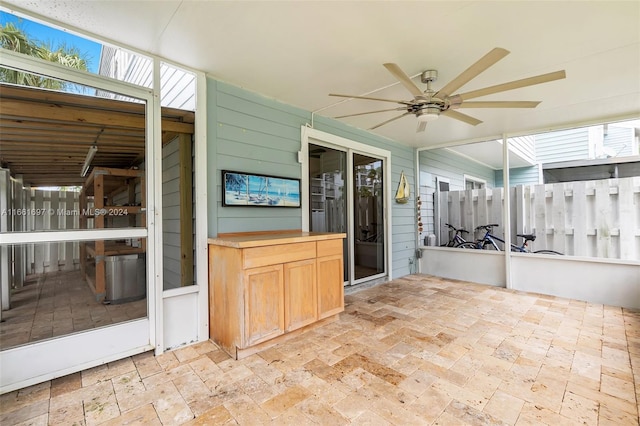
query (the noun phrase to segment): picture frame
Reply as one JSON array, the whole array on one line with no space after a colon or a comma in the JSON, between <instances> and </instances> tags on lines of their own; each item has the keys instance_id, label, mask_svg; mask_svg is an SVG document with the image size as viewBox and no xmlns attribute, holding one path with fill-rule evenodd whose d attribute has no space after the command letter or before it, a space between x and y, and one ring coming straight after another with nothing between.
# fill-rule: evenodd
<instances>
[{"instance_id":1,"label":"picture frame","mask_svg":"<svg viewBox=\"0 0 640 426\"><path fill-rule=\"evenodd\" d=\"M222 170L221 174L222 180L222 207L268 207L301 208L301 180L297 178L292 178L277 176L242 172L226 170Z\"/></svg>"}]
</instances>

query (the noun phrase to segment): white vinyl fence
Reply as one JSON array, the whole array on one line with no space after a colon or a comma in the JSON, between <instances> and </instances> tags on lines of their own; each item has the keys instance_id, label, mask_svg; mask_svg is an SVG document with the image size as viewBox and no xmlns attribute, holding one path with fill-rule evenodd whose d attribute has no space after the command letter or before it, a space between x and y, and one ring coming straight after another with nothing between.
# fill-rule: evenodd
<instances>
[{"instance_id":1,"label":"white vinyl fence","mask_svg":"<svg viewBox=\"0 0 640 426\"><path fill-rule=\"evenodd\" d=\"M23 188L21 182L12 179L8 182L9 194L6 207L2 213L5 219L8 231L19 232L76 229L79 227L79 205L78 192L69 191L45 190L38 190L30 188ZM20 287L27 274L74 270L79 268L79 246L77 242L55 242L23 245L12 247L9 261L13 287Z\"/></svg>"},{"instance_id":2,"label":"white vinyl fence","mask_svg":"<svg viewBox=\"0 0 640 426\"><path fill-rule=\"evenodd\" d=\"M551 249L569 255L628 260L640 260L640 177L532 185L520 185L510 188L512 235L514 244L520 244L522 240L514 236L518 233L533 233L538 237L532 245L531 250ZM472 232L477 226L493 223L501 225L493 230L494 234L502 237L504 233L502 216L503 188L442 192L440 196L440 217L436 219L441 243L445 243L450 239L449 229L443 224L448 223ZM465 235L467 240L482 238L483 232Z\"/></svg>"}]
</instances>

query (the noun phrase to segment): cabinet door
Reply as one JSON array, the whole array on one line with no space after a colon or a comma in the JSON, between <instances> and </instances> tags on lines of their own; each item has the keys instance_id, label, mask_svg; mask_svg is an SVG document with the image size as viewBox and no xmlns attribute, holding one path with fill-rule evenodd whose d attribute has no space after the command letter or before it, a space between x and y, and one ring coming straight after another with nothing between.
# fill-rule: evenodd
<instances>
[{"instance_id":1,"label":"cabinet door","mask_svg":"<svg viewBox=\"0 0 640 426\"><path fill-rule=\"evenodd\" d=\"M245 335L243 347L247 347L273 338L284 333L284 294L283 271L282 264L248 269L244 271L244 303Z\"/></svg>"},{"instance_id":2,"label":"cabinet door","mask_svg":"<svg viewBox=\"0 0 640 426\"><path fill-rule=\"evenodd\" d=\"M309 324L315 322L317 318L317 297L316 274L316 259L308 259L308 260L286 263L284 267L285 299L285 327L286 331L291 331Z\"/></svg>"},{"instance_id":3,"label":"cabinet door","mask_svg":"<svg viewBox=\"0 0 640 426\"><path fill-rule=\"evenodd\" d=\"M344 307L343 266L343 259L342 254L317 258L317 276L318 298L318 320L343 311Z\"/></svg>"}]
</instances>

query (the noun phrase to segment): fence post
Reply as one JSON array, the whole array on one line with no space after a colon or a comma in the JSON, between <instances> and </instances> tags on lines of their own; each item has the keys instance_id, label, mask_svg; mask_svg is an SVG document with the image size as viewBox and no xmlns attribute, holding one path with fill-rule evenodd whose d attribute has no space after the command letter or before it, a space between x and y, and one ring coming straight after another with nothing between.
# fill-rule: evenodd
<instances>
[{"instance_id":1,"label":"fence post","mask_svg":"<svg viewBox=\"0 0 640 426\"><path fill-rule=\"evenodd\" d=\"M634 181L640 182L640 177L631 179L620 179L618 182L618 203L619 213L618 222L619 232L620 254L620 259L636 260L640 257L640 253L637 253L638 246L636 243L636 230L640 228L638 221L640 217L638 213L638 206L634 206L634 192L639 192L640 188L634 187Z\"/></svg>"},{"instance_id":2,"label":"fence post","mask_svg":"<svg viewBox=\"0 0 640 426\"><path fill-rule=\"evenodd\" d=\"M504 201L503 195L504 193L503 188L493 188L491 195L491 207L489 213L489 222L499 224L503 227L503 209ZM498 234L502 233L504 236L504 229L493 229Z\"/></svg>"},{"instance_id":3,"label":"fence post","mask_svg":"<svg viewBox=\"0 0 640 426\"><path fill-rule=\"evenodd\" d=\"M566 209L565 196L564 191L565 187L564 183L557 183L552 185L552 212L551 210L553 231L552 238L552 242L551 246L553 250L564 252L566 251L565 246L565 242L566 226L565 221Z\"/></svg>"},{"instance_id":4,"label":"fence post","mask_svg":"<svg viewBox=\"0 0 640 426\"><path fill-rule=\"evenodd\" d=\"M609 190L609 180L601 180L595 182L595 216L597 248L597 257L607 258L611 257L615 257L615 252L612 243L611 233L612 229L613 210Z\"/></svg>"},{"instance_id":5,"label":"fence post","mask_svg":"<svg viewBox=\"0 0 640 426\"><path fill-rule=\"evenodd\" d=\"M511 223L511 228L512 242L518 243L517 234L521 234L525 232L525 213L524 190L523 185L518 185L509 188L512 209L511 212L511 217L514 219Z\"/></svg>"}]
</instances>

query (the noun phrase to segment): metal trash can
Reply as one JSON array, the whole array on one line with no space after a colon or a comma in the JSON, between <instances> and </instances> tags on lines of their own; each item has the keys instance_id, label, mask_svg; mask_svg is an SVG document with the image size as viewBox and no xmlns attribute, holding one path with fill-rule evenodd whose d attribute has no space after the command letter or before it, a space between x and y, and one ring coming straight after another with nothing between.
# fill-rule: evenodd
<instances>
[{"instance_id":1,"label":"metal trash can","mask_svg":"<svg viewBox=\"0 0 640 426\"><path fill-rule=\"evenodd\" d=\"M106 300L107 303L122 303L144 298L146 295L146 258L145 254L132 254L128 255L105 256Z\"/></svg>"}]
</instances>

